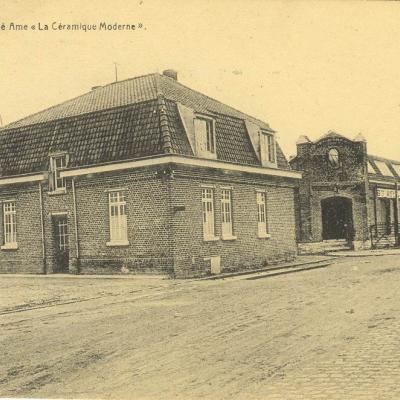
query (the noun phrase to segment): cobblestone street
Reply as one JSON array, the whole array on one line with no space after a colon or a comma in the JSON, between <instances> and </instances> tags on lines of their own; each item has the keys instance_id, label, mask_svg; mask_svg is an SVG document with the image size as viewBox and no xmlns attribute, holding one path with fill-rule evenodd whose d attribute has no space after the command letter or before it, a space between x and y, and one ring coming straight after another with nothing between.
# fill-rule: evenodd
<instances>
[{"instance_id":1,"label":"cobblestone street","mask_svg":"<svg viewBox=\"0 0 400 400\"><path fill-rule=\"evenodd\" d=\"M246 276L214 281L172 281L153 278L114 279L54 278L0 276L0 347L0 395L6 397L73 398L122 398L155 399L181 398L234 399L400 399L400 315L399 310L400 256L387 256L337 259L327 268L249 281Z\"/></svg>"}]
</instances>

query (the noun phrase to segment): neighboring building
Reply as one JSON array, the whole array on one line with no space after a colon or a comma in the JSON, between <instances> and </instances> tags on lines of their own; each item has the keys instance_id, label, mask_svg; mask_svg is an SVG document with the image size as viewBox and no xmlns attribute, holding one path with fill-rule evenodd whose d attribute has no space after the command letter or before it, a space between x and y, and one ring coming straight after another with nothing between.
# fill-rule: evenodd
<instances>
[{"instance_id":1,"label":"neighboring building","mask_svg":"<svg viewBox=\"0 0 400 400\"><path fill-rule=\"evenodd\" d=\"M347 138L334 132L330 132L313 143L307 136L301 136L297 143L297 155L290 162L292 168L304 172L296 203L297 236L300 252L317 252L324 248L324 241L329 247L335 239L347 242L356 249L393 246L398 243L399 220L398 218L399 206L397 186L400 181L400 162L368 155L365 139L360 135L353 140Z\"/></svg>"},{"instance_id":2,"label":"neighboring building","mask_svg":"<svg viewBox=\"0 0 400 400\"><path fill-rule=\"evenodd\" d=\"M179 277L188 277L258 266L294 258L296 254L294 203L294 191L302 174L291 170L276 140L275 132L266 124L180 84L174 71L168 70L163 75L151 74L95 88L86 94L10 124L0 130L0 199L2 203L0 230L0 271L15 273L159 273Z\"/></svg>"}]
</instances>

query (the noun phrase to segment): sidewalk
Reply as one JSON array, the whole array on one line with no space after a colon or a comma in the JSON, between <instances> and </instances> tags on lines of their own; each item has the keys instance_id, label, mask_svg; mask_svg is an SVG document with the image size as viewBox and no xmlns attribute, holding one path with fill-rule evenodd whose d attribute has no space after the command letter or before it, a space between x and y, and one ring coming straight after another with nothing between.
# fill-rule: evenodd
<instances>
[{"instance_id":1,"label":"sidewalk","mask_svg":"<svg viewBox=\"0 0 400 400\"><path fill-rule=\"evenodd\" d=\"M389 248L387 249L381 249L359 250L347 250L332 252L327 253L327 255L337 257L363 257L374 256L395 255L399 255L400 257L400 249L398 248Z\"/></svg>"},{"instance_id":2,"label":"sidewalk","mask_svg":"<svg viewBox=\"0 0 400 400\"><path fill-rule=\"evenodd\" d=\"M117 274L113 275L99 274L88 274L84 275L76 274L54 273L48 274L13 274L0 274L0 278L27 278L60 279L97 279L101 280L114 279L130 279L153 280L172 280L168 275L147 274Z\"/></svg>"},{"instance_id":3,"label":"sidewalk","mask_svg":"<svg viewBox=\"0 0 400 400\"><path fill-rule=\"evenodd\" d=\"M270 272L275 270L279 270L288 269L305 266L312 266L321 264L327 262L333 261L334 257L327 255L298 255L295 260L291 262L271 264L263 268L254 269L242 270L235 272L230 272L222 273L217 275L213 275L200 278L196 278L193 280L212 280L221 279L239 276L246 275L251 275L266 272Z\"/></svg>"},{"instance_id":4,"label":"sidewalk","mask_svg":"<svg viewBox=\"0 0 400 400\"><path fill-rule=\"evenodd\" d=\"M179 282L197 280L222 279L224 278L266 272L277 269L291 268L317 264L333 260L332 255L298 255L295 260L291 262L271 264L263 268L259 268L222 273L217 275L211 275L199 278L190 278L182 280L181 279L175 280L166 275L127 274L105 275L100 274L98 275L92 274L88 275L62 274L1 274L0 278L19 278L42 279L57 279L55 280L64 279L81 279L88 280L92 279L101 280L126 279L146 281L146 280L161 281L171 281Z\"/></svg>"}]
</instances>

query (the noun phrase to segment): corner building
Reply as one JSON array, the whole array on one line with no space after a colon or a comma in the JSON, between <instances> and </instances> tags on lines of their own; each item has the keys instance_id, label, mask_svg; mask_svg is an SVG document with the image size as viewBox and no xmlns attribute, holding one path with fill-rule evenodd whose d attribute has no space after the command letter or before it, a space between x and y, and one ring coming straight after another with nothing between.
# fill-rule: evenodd
<instances>
[{"instance_id":1,"label":"corner building","mask_svg":"<svg viewBox=\"0 0 400 400\"><path fill-rule=\"evenodd\" d=\"M95 88L83 95L3 127L0 131L0 199L1 203L0 240L0 273L56 273L105 274L113 273L160 274L181 278L252 268L294 258L296 254L295 192L302 174L291 169L269 125L178 83L176 71L168 70L161 74L150 74Z\"/></svg>"}]
</instances>

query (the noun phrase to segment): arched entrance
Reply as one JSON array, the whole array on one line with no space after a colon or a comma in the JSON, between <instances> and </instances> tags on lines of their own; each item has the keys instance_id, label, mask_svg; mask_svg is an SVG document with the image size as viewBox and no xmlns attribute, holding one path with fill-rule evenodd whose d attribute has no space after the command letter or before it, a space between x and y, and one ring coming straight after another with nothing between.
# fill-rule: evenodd
<instances>
[{"instance_id":1,"label":"arched entrance","mask_svg":"<svg viewBox=\"0 0 400 400\"><path fill-rule=\"evenodd\" d=\"M344 197L332 197L321 200L322 220L322 234L323 240L338 239L346 239L350 241L353 240L354 233L352 209L352 200Z\"/></svg>"}]
</instances>

